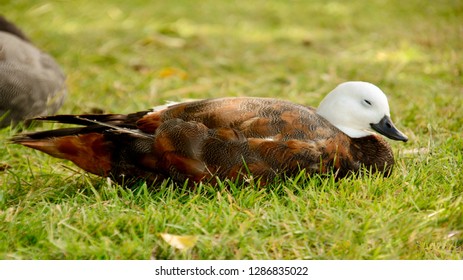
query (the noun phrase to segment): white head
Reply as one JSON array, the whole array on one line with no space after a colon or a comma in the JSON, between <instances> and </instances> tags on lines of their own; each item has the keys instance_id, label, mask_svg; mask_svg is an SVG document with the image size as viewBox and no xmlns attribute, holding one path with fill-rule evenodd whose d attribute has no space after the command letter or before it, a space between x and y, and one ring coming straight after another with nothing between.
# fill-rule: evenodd
<instances>
[{"instance_id":1,"label":"white head","mask_svg":"<svg viewBox=\"0 0 463 280\"><path fill-rule=\"evenodd\" d=\"M353 138L357 138L372 135L374 130L392 139L396 140L407 141L408 139L403 133L396 129L390 118L390 112L387 97L377 86L367 82L353 81L340 84L324 98L317 109L317 113L326 119L332 124L349 136Z\"/></svg>"}]
</instances>

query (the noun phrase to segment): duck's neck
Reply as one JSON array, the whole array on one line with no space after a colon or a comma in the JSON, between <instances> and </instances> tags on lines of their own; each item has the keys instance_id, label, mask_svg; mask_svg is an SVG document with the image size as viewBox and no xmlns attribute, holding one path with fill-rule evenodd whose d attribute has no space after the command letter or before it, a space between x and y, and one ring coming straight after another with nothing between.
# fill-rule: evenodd
<instances>
[{"instance_id":1,"label":"duck's neck","mask_svg":"<svg viewBox=\"0 0 463 280\"><path fill-rule=\"evenodd\" d=\"M350 127L346 127L333 124L336 127L351 138L360 138L369 136L374 135L374 133L369 131L351 128Z\"/></svg>"},{"instance_id":2,"label":"duck's neck","mask_svg":"<svg viewBox=\"0 0 463 280\"><path fill-rule=\"evenodd\" d=\"M351 138L359 138L368 136L376 134L371 131L369 131L362 129L354 128L351 126L345 126L340 123L345 123L345 120L337 118L337 117L327 113L326 110L321 109L320 110L320 106L316 111L317 114L325 119L331 124L340 130Z\"/></svg>"},{"instance_id":3,"label":"duck's neck","mask_svg":"<svg viewBox=\"0 0 463 280\"><path fill-rule=\"evenodd\" d=\"M363 163L362 164L365 168L374 172L379 172L383 173L386 177L390 175L394 164L394 157L391 148L389 144L384 138L379 135L370 135L365 137L355 138L352 139L352 155L360 157L356 160Z\"/></svg>"}]
</instances>

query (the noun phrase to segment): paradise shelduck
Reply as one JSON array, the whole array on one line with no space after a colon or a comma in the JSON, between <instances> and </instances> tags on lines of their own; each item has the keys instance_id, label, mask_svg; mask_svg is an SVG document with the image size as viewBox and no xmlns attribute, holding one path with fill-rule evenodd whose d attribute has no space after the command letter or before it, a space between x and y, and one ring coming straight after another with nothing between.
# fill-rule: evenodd
<instances>
[{"instance_id":1,"label":"paradise shelduck","mask_svg":"<svg viewBox=\"0 0 463 280\"><path fill-rule=\"evenodd\" d=\"M60 115L36 118L40 120L80 125L81 127L65 128L17 135L11 141L44 152L55 157L69 160L90 173L113 178L119 182L141 179L152 181L169 178L178 182L209 182L219 179L243 180L252 176L266 183L280 175L293 176L304 168L308 174L333 172L334 176L340 178L363 168L389 176L394 164L393 152L386 140L374 131L392 139L406 142L408 138L396 128L391 120L388 102L384 93L375 85L365 82L346 82L341 84L325 97L317 109L277 99L244 97L210 99L186 102L156 107L151 110L129 114L83 115Z\"/></svg>"},{"instance_id":2,"label":"paradise shelduck","mask_svg":"<svg viewBox=\"0 0 463 280\"><path fill-rule=\"evenodd\" d=\"M43 52L33 45L20 29L0 15L0 127L4 127L33 117L45 115L54 114L61 106L67 93L65 82L65 75L59 66L50 55Z\"/></svg>"}]
</instances>

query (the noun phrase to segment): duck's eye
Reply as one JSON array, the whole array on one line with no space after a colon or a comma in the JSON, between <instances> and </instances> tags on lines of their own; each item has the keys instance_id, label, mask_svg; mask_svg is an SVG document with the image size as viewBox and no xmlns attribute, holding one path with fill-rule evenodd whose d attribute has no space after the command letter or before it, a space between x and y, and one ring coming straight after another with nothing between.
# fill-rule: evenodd
<instances>
[{"instance_id":1,"label":"duck's eye","mask_svg":"<svg viewBox=\"0 0 463 280\"><path fill-rule=\"evenodd\" d=\"M365 98L364 103L370 106L372 106L372 104L368 99L367 101Z\"/></svg>"}]
</instances>

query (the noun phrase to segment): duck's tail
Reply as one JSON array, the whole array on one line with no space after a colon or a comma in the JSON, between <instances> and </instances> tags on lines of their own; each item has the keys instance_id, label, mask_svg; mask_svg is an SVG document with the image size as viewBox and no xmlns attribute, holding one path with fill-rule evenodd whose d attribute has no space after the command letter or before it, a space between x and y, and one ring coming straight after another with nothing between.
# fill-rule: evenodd
<instances>
[{"instance_id":1,"label":"duck's tail","mask_svg":"<svg viewBox=\"0 0 463 280\"><path fill-rule=\"evenodd\" d=\"M133 128L135 125L132 120L128 121L130 118L134 119L135 114L131 115L62 115L42 117L33 120L37 120L80 125L81 127L65 128L29 133L19 134L9 140L14 143L38 150L54 157L70 160L78 166L91 173L101 176L108 176L111 174L123 173L118 169L126 169L131 167L129 163L121 162L121 158L129 159L144 150L149 150L154 137Z\"/></svg>"}]
</instances>

